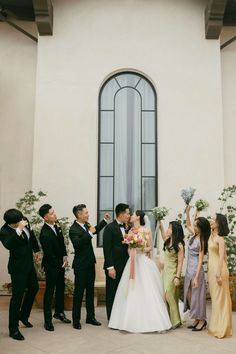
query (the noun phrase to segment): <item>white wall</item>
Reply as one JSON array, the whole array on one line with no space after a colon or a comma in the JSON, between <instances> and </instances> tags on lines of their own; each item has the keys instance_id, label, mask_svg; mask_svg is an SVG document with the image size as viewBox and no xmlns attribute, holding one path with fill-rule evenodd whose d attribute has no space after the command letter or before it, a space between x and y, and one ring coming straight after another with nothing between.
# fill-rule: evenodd
<instances>
[{"instance_id":1,"label":"white wall","mask_svg":"<svg viewBox=\"0 0 236 354\"><path fill-rule=\"evenodd\" d=\"M36 111L33 180L33 188L41 188L48 192L48 201L52 202L60 215L72 216L71 210L74 203L85 202L91 211L91 221L96 222L97 180L97 159L98 95L102 82L111 74L118 70L133 69L145 74L153 83L157 90L158 104L158 134L159 204L172 207L171 218L184 208L180 195L180 190L191 185L197 189L197 197L204 197L212 204L212 210L218 208L217 199L224 183L221 74L219 40L205 40L204 27L204 15L205 1L183 0L184 1L104 0L99 1L91 0L70 0L70 7L64 0L54 0L54 37L39 37L36 94Z\"/></svg>"},{"instance_id":2,"label":"white wall","mask_svg":"<svg viewBox=\"0 0 236 354\"><path fill-rule=\"evenodd\" d=\"M225 173L225 181L226 185L236 184L236 161L235 157L236 147L236 41L235 41L226 47L221 51L222 73L223 101L223 110L224 132L224 159L225 163L224 167ZM224 43L236 35L236 27L224 27L221 37L221 43Z\"/></svg>"},{"instance_id":3,"label":"white wall","mask_svg":"<svg viewBox=\"0 0 236 354\"><path fill-rule=\"evenodd\" d=\"M1 224L3 223L2 218L4 211L10 207L14 207L17 199L23 195L25 191L31 189L32 179L33 136L34 116L36 60L37 44L8 25L0 22L0 41L1 45L0 50L0 212ZM3 282L9 281L6 268L8 256L8 252L0 245L0 257L1 261L0 278L0 288ZM33 34L36 34L35 23L18 22L17 24Z\"/></svg>"}]
</instances>

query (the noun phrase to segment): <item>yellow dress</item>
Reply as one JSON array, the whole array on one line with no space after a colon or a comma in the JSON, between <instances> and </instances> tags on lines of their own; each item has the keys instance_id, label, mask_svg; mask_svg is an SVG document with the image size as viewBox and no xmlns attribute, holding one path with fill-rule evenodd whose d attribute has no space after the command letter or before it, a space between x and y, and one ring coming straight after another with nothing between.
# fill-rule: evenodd
<instances>
[{"instance_id":1,"label":"yellow dress","mask_svg":"<svg viewBox=\"0 0 236 354\"><path fill-rule=\"evenodd\" d=\"M178 325L181 324L181 320L179 310L179 292L178 288L174 284L174 278L176 274L177 270L178 262L178 255L174 249L172 249L168 250L167 247L164 253L164 267L163 278L164 286L170 319L173 327Z\"/></svg>"},{"instance_id":2,"label":"yellow dress","mask_svg":"<svg viewBox=\"0 0 236 354\"><path fill-rule=\"evenodd\" d=\"M227 259L225 253L225 258L223 263L223 267L221 275L222 281L222 286L218 285L216 281L216 273L219 261L219 245L214 240L212 235L211 235L208 242L209 257L208 266L208 276L209 288L211 297L212 305L212 309L210 321L208 329L208 333L218 338L221 338L232 335L232 304L229 289L229 274L227 266Z\"/></svg>"}]
</instances>

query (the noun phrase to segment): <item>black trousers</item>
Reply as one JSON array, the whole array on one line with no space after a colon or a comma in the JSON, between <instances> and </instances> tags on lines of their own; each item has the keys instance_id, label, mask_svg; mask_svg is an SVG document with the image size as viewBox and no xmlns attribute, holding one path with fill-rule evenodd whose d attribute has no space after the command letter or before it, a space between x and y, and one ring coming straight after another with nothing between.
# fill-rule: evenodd
<instances>
[{"instance_id":1,"label":"black trousers","mask_svg":"<svg viewBox=\"0 0 236 354\"><path fill-rule=\"evenodd\" d=\"M54 292L55 292L55 313L64 313L64 301L65 279L65 269L63 268L47 268L46 270L45 268L46 282L46 287L44 297L44 319L45 323L51 322L52 318L52 304Z\"/></svg>"},{"instance_id":2,"label":"black trousers","mask_svg":"<svg viewBox=\"0 0 236 354\"><path fill-rule=\"evenodd\" d=\"M85 289L86 291L86 305L87 319L91 319L95 316L94 305L94 293L95 271L95 265L90 267L82 270L74 270L75 277L74 284L73 305L72 316L73 320L73 324L80 322L81 316L81 308Z\"/></svg>"},{"instance_id":3,"label":"black trousers","mask_svg":"<svg viewBox=\"0 0 236 354\"><path fill-rule=\"evenodd\" d=\"M18 325L19 319L28 320L31 311L35 296L37 293L39 288L38 286L38 282L34 266L33 267L33 263L31 269L28 273L17 273L11 274L12 290L12 296L10 301L9 312L9 329L10 333L14 332L18 329L19 323Z\"/></svg>"},{"instance_id":4,"label":"black trousers","mask_svg":"<svg viewBox=\"0 0 236 354\"><path fill-rule=\"evenodd\" d=\"M120 272L116 271L116 279L112 279L108 274L108 270L105 270L106 278L106 306L107 318L109 321L111 313L114 300L119 283L122 275L122 272Z\"/></svg>"}]
</instances>

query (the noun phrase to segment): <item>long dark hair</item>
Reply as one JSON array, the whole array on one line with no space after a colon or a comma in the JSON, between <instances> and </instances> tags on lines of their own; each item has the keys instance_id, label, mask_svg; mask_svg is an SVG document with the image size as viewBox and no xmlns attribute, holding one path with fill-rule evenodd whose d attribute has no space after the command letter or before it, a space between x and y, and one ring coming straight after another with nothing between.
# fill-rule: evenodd
<instances>
[{"instance_id":1,"label":"long dark hair","mask_svg":"<svg viewBox=\"0 0 236 354\"><path fill-rule=\"evenodd\" d=\"M227 236L229 233L230 232L227 219L225 215L218 213L216 213L216 220L218 224L218 235L221 236Z\"/></svg>"},{"instance_id":2,"label":"long dark hair","mask_svg":"<svg viewBox=\"0 0 236 354\"><path fill-rule=\"evenodd\" d=\"M182 225L178 222L176 221L172 221L169 223L172 227L172 245L170 246L171 239L169 237L164 243L163 251L164 250L165 252L166 248L170 251L172 249L174 249L177 254L179 250L179 244L180 242L183 246L183 248L185 244L184 241L184 234Z\"/></svg>"},{"instance_id":3,"label":"long dark hair","mask_svg":"<svg viewBox=\"0 0 236 354\"><path fill-rule=\"evenodd\" d=\"M200 232L200 249L203 250L204 250L204 255L207 254L208 250L208 240L210 236L211 232L211 229L209 221L204 217L198 217L196 220L197 227L199 228ZM194 236L190 241L189 243L191 244L193 242L194 238Z\"/></svg>"},{"instance_id":4,"label":"long dark hair","mask_svg":"<svg viewBox=\"0 0 236 354\"><path fill-rule=\"evenodd\" d=\"M140 217L140 225L144 226L145 224L145 218L144 220L145 216L145 212L141 210L136 210L135 214Z\"/></svg>"}]
</instances>

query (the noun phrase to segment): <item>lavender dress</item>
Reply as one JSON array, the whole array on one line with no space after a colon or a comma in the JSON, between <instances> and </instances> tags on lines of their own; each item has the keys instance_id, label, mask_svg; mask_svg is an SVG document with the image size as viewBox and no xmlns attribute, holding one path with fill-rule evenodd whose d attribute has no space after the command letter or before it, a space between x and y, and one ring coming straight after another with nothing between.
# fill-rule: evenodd
<instances>
[{"instance_id":1,"label":"lavender dress","mask_svg":"<svg viewBox=\"0 0 236 354\"><path fill-rule=\"evenodd\" d=\"M188 258L186 271L184 283L184 311L190 310L190 318L202 320L206 320L206 285L203 267L202 265L199 275L198 282L198 288L192 288L191 305L189 306L187 299L187 295L189 287L191 286L191 282L194 278L196 274L197 270L199 254L200 246L200 240L194 237L189 241L188 252Z\"/></svg>"}]
</instances>

